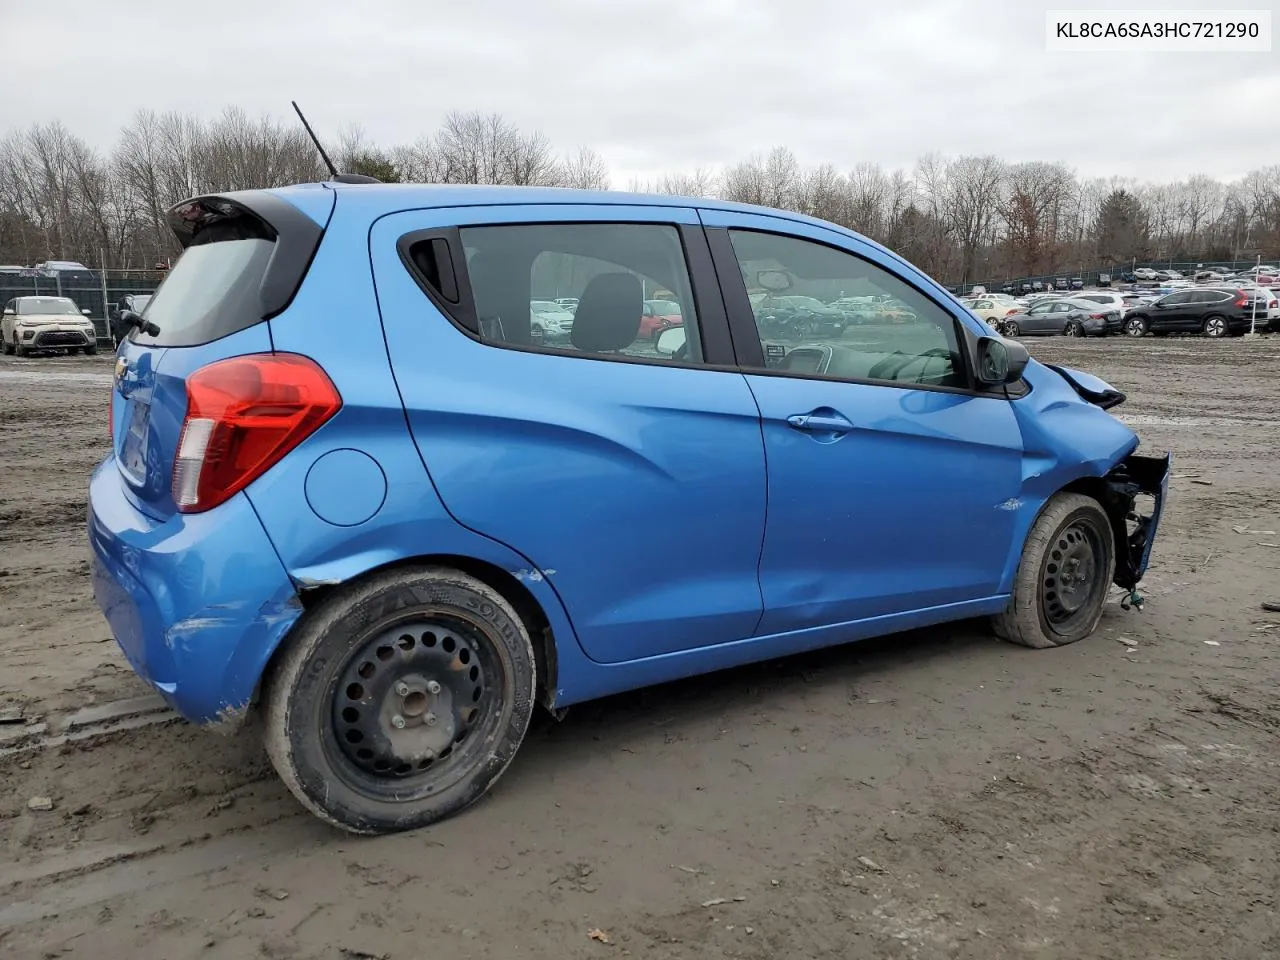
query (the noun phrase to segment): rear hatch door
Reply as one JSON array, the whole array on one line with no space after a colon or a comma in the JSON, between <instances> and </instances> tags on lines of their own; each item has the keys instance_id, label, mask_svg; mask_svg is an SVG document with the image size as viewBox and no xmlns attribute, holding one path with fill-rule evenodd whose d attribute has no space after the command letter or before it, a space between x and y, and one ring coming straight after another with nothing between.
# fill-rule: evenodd
<instances>
[{"instance_id":1,"label":"rear hatch door","mask_svg":"<svg viewBox=\"0 0 1280 960\"><path fill-rule=\"evenodd\" d=\"M262 322L288 306L322 236L324 223L270 191L249 191L189 200L171 210L170 223L185 249L145 308L142 327L133 328L118 349L111 408L114 454L128 497L139 510L161 521L176 511L171 491L173 465L187 409L186 379L194 370L227 357L272 351L269 324Z\"/></svg>"}]
</instances>

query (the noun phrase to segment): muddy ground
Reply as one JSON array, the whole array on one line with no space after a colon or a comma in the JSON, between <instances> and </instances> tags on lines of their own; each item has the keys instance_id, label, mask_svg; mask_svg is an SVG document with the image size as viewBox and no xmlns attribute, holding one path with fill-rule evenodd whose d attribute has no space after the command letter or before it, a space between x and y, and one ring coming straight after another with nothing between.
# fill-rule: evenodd
<instances>
[{"instance_id":1,"label":"muddy ground","mask_svg":"<svg viewBox=\"0 0 1280 960\"><path fill-rule=\"evenodd\" d=\"M1028 341L1036 355L1095 371L1130 394L1122 411L1152 448L1173 448L1175 475L1140 614L1111 605L1096 637L1063 650L1033 651L997 643L977 624L962 624L791 658L574 708L561 724L541 719L508 774L485 802L444 825L401 837L361 841L329 830L294 804L251 738L225 741L173 721L0 757L0 956L7 958L289 958L584 957L1155 958L1280 957L1280 751L1280 616L1262 613L1259 601L1280 598L1280 489L1276 418L1280 335L1256 340ZM83 526L87 474L106 449L109 357L0 362L0 709L18 707L57 734L73 710L142 694L91 602ZM24 734L14 723L0 725L0 748ZM49 797L52 810L29 810L32 797Z\"/></svg>"}]
</instances>

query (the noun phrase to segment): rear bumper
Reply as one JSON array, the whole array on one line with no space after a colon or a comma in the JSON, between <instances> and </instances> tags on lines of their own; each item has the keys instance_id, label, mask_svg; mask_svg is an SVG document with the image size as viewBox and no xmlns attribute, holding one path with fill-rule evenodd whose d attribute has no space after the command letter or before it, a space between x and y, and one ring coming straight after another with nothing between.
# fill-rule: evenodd
<instances>
[{"instance_id":1,"label":"rear bumper","mask_svg":"<svg viewBox=\"0 0 1280 960\"><path fill-rule=\"evenodd\" d=\"M127 500L114 457L109 457L95 470L90 485L88 524L95 599L130 665L180 714L194 723L234 728L243 717L270 656L302 612L295 590L247 497L242 492L209 513L175 516L161 523L141 513Z\"/></svg>"}]
</instances>

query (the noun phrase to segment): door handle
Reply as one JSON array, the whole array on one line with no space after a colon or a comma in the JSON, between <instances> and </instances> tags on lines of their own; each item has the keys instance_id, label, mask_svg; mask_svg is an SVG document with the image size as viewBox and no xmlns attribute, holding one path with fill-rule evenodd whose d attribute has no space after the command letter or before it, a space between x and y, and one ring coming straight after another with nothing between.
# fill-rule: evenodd
<instances>
[{"instance_id":1,"label":"door handle","mask_svg":"<svg viewBox=\"0 0 1280 960\"><path fill-rule=\"evenodd\" d=\"M806 414L800 414L789 416L786 421L792 428L809 432L842 434L847 432L853 428L853 423L837 412L829 411L816 411Z\"/></svg>"}]
</instances>

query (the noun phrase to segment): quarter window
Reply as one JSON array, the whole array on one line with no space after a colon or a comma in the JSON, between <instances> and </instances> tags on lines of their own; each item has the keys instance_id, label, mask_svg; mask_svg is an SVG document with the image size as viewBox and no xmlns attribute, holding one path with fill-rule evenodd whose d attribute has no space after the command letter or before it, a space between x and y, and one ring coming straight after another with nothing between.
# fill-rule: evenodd
<instances>
[{"instance_id":1,"label":"quarter window","mask_svg":"<svg viewBox=\"0 0 1280 960\"><path fill-rule=\"evenodd\" d=\"M752 306L767 368L814 371L842 379L884 381L924 385L959 387L967 385L955 318L912 286L886 270L848 252L799 238L754 231L730 230L731 241ZM797 350L796 363L787 356ZM818 367L808 361L819 356Z\"/></svg>"},{"instance_id":2,"label":"quarter window","mask_svg":"<svg viewBox=\"0 0 1280 960\"><path fill-rule=\"evenodd\" d=\"M497 345L518 345L605 358L634 358L670 363L673 358L656 353L656 340L663 331L677 325L686 330L685 349L674 356L675 361L700 362L702 355L697 315L679 231L668 224L539 224L466 227L460 230L481 340ZM645 308L659 303L663 311Z\"/></svg>"}]
</instances>

